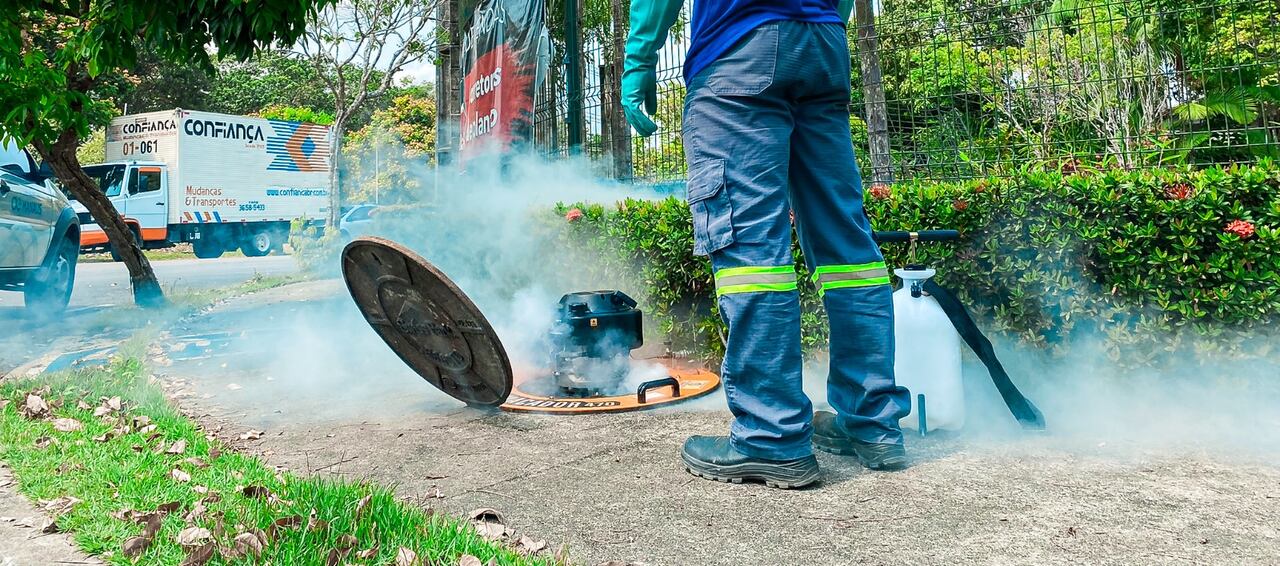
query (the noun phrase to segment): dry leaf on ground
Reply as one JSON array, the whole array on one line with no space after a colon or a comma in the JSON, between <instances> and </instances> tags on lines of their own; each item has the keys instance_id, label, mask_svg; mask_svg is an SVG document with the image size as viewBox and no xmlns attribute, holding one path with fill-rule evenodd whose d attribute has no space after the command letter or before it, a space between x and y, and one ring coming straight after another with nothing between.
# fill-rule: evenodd
<instances>
[{"instance_id":1,"label":"dry leaf on ground","mask_svg":"<svg viewBox=\"0 0 1280 566\"><path fill-rule=\"evenodd\" d=\"M47 447L52 444L56 444L57 440L50 437L38 437L34 442L34 446L38 449L43 449Z\"/></svg>"},{"instance_id":2,"label":"dry leaf on ground","mask_svg":"<svg viewBox=\"0 0 1280 566\"><path fill-rule=\"evenodd\" d=\"M42 510L49 514L57 516L68 512L77 504L83 500L69 496L59 498L40 502Z\"/></svg>"},{"instance_id":3,"label":"dry leaf on ground","mask_svg":"<svg viewBox=\"0 0 1280 566\"><path fill-rule=\"evenodd\" d=\"M371 495L367 495L358 501L355 507L354 514L354 521L359 521L371 501Z\"/></svg>"},{"instance_id":4,"label":"dry leaf on ground","mask_svg":"<svg viewBox=\"0 0 1280 566\"><path fill-rule=\"evenodd\" d=\"M77 409L82 410L88 410L92 408L91 406L82 399L77 402Z\"/></svg>"},{"instance_id":5,"label":"dry leaf on ground","mask_svg":"<svg viewBox=\"0 0 1280 566\"><path fill-rule=\"evenodd\" d=\"M135 513L134 520L143 525L143 536L149 539L153 537L160 530L162 517L160 513L147 513L149 514L137 515Z\"/></svg>"},{"instance_id":6,"label":"dry leaf on ground","mask_svg":"<svg viewBox=\"0 0 1280 566\"><path fill-rule=\"evenodd\" d=\"M43 418L48 415L50 410L48 404L39 395L33 394L28 394L24 404L20 411L21 415L29 419L36 419Z\"/></svg>"},{"instance_id":7,"label":"dry leaf on ground","mask_svg":"<svg viewBox=\"0 0 1280 566\"><path fill-rule=\"evenodd\" d=\"M55 430L66 433L73 432L80 430L84 427L81 422L77 420L69 418L61 418L54 420L53 425Z\"/></svg>"},{"instance_id":8,"label":"dry leaf on ground","mask_svg":"<svg viewBox=\"0 0 1280 566\"><path fill-rule=\"evenodd\" d=\"M486 539L497 540L505 538L510 532L505 523L505 519L502 514L495 510L490 508L483 508L472 511L469 515L477 532Z\"/></svg>"},{"instance_id":9,"label":"dry leaf on ground","mask_svg":"<svg viewBox=\"0 0 1280 566\"><path fill-rule=\"evenodd\" d=\"M298 515L294 515L277 519L267 528L267 535L269 539L274 539L279 531L298 528L302 525L302 517Z\"/></svg>"},{"instance_id":10,"label":"dry leaf on ground","mask_svg":"<svg viewBox=\"0 0 1280 566\"><path fill-rule=\"evenodd\" d=\"M183 518L184 522L191 523L202 517L206 513L207 509L203 500L198 500L193 506L191 510Z\"/></svg>"},{"instance_id":11,"label":"dry leaf on ground","mask_svg":"<svg viewBox=\"0 0 1280 566\"><path fill-rule=\"evenodd\" d=\"M348 534L342 534L337 540L335 544L336 547L341 550L349 550L355 547L359 544L358 539L352 535Z\"/></svg>"},{"instance_id":12,"label":"dry leaf on ground","mask_svg":"<svg viewBox=\"0 0 1280 566\"><path fill-rule=\"evenodd\" d=\"M335 548L331 550L327 557L325 564L327 566L340 566L348 554L350 554L350 549L340 550Z\"/></svg>"},{"instance_id":13,"label":"dry leaf on ground","mask_svg":"<svg viewBox=\"0 0 1280 566\"><path fill-rule=\"evenodd\" d=\"M418 566L417 554L412 550L406 547L400 547L397 552L395 560L395 566Z\"/></svg>"},{"instance_id":14,"label":"dry leaf on ground","mask_svg":"<svg viewBox=\"0 0 1280 566\"><path fill-rule=\"evenodd\" d=\"M179 566L202 566L210 560L215 552L216 544L211 541L191 551Z\"/></svg>"},{"instance_id":15,"label":"dry leaf on ground","mask_svg":"<svg viewBox=\"0 0 1280 566\"><path fill-rule=\"evenodd\" d=\"M156 511L163 514L168 514L173 512L179 509L182 505L181 501L172 501L159 505L156 510Z\"/></svg>"},{"instance_id":16,"label":"dry leaf on ground","mask_svg":"<svg viewBox=\"0 0 1280 566\"><path fill-rule=\"evenodd\" d=\"M186 449L187 444L185 440L177 440L167 449L164 451L168 454L179 455L184 453Z\"/></svg>"},{"instance_id":17,"label":"dry leaf on ground","mask_svg":"<svg viewBox=\"0 0 1280 566\"><path fill-rule=\"evenodd\" d=\"M188 527L180 532L177 536L176 540L179 545L186 547L201 546L212 538L212 534L208 529L197 527Z\"/></svg>"},{"instance_id":18,"label":"dry leaf on ground","mask_svg":"<svg viewBox=\"0 0 1280 566\"><path fill-rule=\"evenodd\" d=\"M120 411L122 407L121 397L115 396L106 400L105 405L108 408L113 411Z\"/></svg>"},{"instance_id":19,"label":"dry leaf on ground","mask_svg":"<svg viewBox=\"0 0 1280 566\"><path fill-rule=\"evenodd\" d=\"M189 482L191 478L190 474L180 469L174 468L170 474L173 479L178 482L183 483Z\"/></svg>"},{"instance_id":20,"label":"dry leaf on ground","mask_svg":"<svg viewBox=\"0 0 1280 566\"><path fill-rule=\"evenodd\" d=\"M458 566L484 566L483 562L478 558L472 555L465 554L460 557L459 561Z\"/></svg>"},{"instance_id":21,"label":"dry leaf on ground","mask_svg":"<svg viewBox=\"0 0 1280 566\"><path fill-rule=\"evenodd\" d=\"M527 536L521 536L517 545L517 549L521 554L530 555L536 554L546 549L548 545L546 541L536 541Z\"/></svg>"},{"instance_id":22,"label":"dry leaf on ground","mask_svg":"<svg viewBox=\"0 0 1280 566\"><path fill-rule=\"evenodd\" d=\"M318 519L313 510L310 516L309 516L306 528L309 531L324 531L328 529L328 522L324 520Z\"/></svg>"},{"instance_id":23,"label":"dry leaf on ground","mask_svg":"<svg viewBox=\"0 0 1280 566\"><path fill-rule=\"evenodd\" d=\"M360 560L367 560L371 559L377 555L379 549L379 545L375 544L374 546L368 549L360 551L355 553L355 557Z\"/></svg>"},{"instance_id":24,"label":"dry leaf on ground","mask_svg":"<svg viewBox=\"0 0 1280 566\"><path fill-rule=\"evenodd\" d=\"M427 490L424 497L429 498L445 498L445 495L441 489L437 486L433 486Z\"/></svg>"},{"instance_id":25,"label":"dry leaf on ground","mask_svg":"<svg viewBox=\"0 0 1280 566\"><path fill-rule=\"evenodd\" d=\"M251 498L264 498L268 499L273 497L273 495L266 487L255 485L250 485L241 489L241 493L246 497Z\"/></svg>"},{"instance_id":26,"label":"dry leaf on ground","mask_svg":"<svg viewBox=\"0 0 1280 566\"><path fill-rule=\"evenodd\" d=\"M240 556L250 556L255 557L259 556L263 548L263 543L256 533L246 532L236 536L233 541L233 551Z\"/></svg>"},{"instance_id":27,"label":"dry leaf on ground","mask_svg":"<svg viewBox=\"0 0 1280 566\"><path fill-rule=\"evenodd\" d=\"M250 429L250 430L246 432L239 435L240 440L254 440L261 439L264 433L264 431L254 429Z\"/></svg>"},{"instance_id":28,"label":"dry leaf on ground","mask_svg":"<svg viewBox=\"0 0 1280 566\"><path fill-rule=\"evenodd\" d=\"M112 410L104 406L100 406L95 408L93 412L93 417L100 417L107 416Z\"/></svg>"},{"instance_id":29,"label":"dry leaf on ground","mask_svg":"<svg viewBox=\"0 0 1280 566\"><path fill-rule=\"evenodd\" d=\"M151 545L151 538L144 536L134 536L125 540L122 546L123 553L126 557L135 558L144 552Z\"/></svg>"}]
</instances>

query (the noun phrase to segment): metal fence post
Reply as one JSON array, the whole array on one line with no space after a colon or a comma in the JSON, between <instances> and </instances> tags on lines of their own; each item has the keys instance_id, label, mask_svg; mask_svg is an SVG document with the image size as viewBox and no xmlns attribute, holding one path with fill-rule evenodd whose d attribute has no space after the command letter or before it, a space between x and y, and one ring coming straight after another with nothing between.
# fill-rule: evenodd
<instances>
[{"instance_id":1,"label":"metal fence post","mask_svg":"<svg viewBox=\"0 0 1280 566\"><path fill-rule=\"evenodd\" d=\"M583 140L583 96L581 60L582 56L581 31L578 0L565 0L565 33L567 82L567 109L568 141L571 154L579 150Z\"/></svg>"}]
</instances>

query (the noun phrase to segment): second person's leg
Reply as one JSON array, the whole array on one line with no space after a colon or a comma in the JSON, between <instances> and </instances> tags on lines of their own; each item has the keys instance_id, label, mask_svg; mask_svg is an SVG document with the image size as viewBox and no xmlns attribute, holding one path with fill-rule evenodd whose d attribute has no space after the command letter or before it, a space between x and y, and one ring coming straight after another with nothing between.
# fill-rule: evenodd
<instances>
[{"instance_id":1,"label":"second person's leg","mask_svg":"<svg viewBox=\"0 0 1280 566\"><path fill-rule=\"evenodd\" d=\"M812 70L795 113L795 128L792 138L791 196L803 250L826 308L830 324L830 371L828 381L828 401L836 411L834 428L852 439L869 444L902 445L903 438L897 421L910 410L907 390L895 384L893 369L894 350L892 301L889 275L863 209L862 189L848 125L849 65L845 35L839 26L806 24L812 32L805 37L814 44L803 50Z\"/></svg>"}]
</instances>

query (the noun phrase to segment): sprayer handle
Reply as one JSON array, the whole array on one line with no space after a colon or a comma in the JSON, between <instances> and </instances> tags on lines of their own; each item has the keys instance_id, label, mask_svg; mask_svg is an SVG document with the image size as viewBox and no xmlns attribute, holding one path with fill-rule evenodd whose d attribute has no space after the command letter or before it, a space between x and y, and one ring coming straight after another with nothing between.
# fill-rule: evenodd
<instances>
[{"instance_id":1,"label":"sprayer handle","mask_svg":"<svg viewBox=\"0 0 1280 566\"><path fill-rule=\"evenodd\" d=\"M922 242L955 240L960 238L958 230L923 230L914 232L910 231L876 231L872 234L877 243L902 243L909 242L912 238L912 234L916 234L916 240Z\"/></svg>"}]
</instances>

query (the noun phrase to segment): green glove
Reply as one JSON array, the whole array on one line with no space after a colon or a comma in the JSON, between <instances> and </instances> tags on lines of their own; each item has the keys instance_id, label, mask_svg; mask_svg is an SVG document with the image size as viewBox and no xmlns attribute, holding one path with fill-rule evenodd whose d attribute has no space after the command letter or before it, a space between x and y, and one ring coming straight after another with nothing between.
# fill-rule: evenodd
<instances>
[{"instance_id":1,"label":"green glove","mask_svg":"<svg viewBox=\"0 0 1280 566\"><path fill-rule=\"evenodd\" d=\"M631 29L626 43L621 88L622 107L627 120L639 135L646 137L656 132L658 126L648 117L657 110L656 71L658 52L666 41L669 30L674 25L682 5L682 0L632 0L630 11Z\"/></svg>"}]
</instances>

